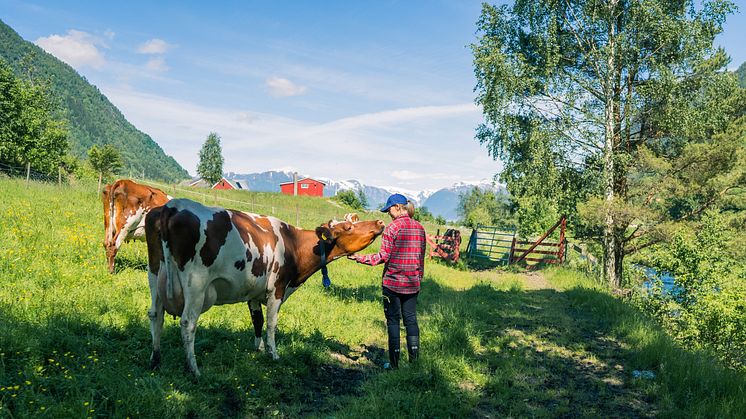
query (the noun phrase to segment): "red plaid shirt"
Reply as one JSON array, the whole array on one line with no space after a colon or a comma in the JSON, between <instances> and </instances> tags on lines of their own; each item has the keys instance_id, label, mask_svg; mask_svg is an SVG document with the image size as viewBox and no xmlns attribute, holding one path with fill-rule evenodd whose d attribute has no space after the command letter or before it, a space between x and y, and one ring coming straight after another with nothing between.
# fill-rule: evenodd
<instances>
[{"instance_id":1,"label":"red plaid shirt","mask_svg":"<svg viewBox=\"0 0 746 419\"><path fill-rule=\"evenodd\" d=\"M425 232L420 223L411 218L406 213L391 222L386 228L382 236L382 243L379 253L357 256L358 263L374 266L381 263L385 263L382 281L384 287L402 294L411 294L419 292L424 270L425 242Z\"/></svg>"}]
</instances>

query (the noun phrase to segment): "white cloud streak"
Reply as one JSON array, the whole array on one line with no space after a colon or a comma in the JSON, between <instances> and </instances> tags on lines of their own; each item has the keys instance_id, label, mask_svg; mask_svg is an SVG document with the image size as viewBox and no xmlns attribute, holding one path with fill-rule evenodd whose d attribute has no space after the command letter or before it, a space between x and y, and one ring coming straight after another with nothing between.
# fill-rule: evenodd
<instances>
[{"instance_id":1,"label":"white cloud streak","mask_svg":"<svg viewBox=\"0 0 746 419\"><path fill-rule=\"evenodd\" d=\"M147 41L142 44L138 47L136 51L141 54L147 54L151 55L156 54L163 54L167 52L172 46L162 39L155 38Z\"/></svg>"},{"instance_id":2,"label":"white cloud streak","mask_svg":"<svg viewBox=\"0 0 746 419\"><path fill-rule=\"evenodd\" d=\"M214 131L221 135L226 172L248 173L292 167L305 175L338 179L357 179L372 185L397 184L400 188L419 189L447 186L461 180L490 178L499 168L499 164L489 159L473 138L473 129L480 116L479 109L471 104L399 109L355 116L324 123L315 123L247 110L213 108L135 91L103 88L105 93L133 124L153 137L163 149L193 174L197 165L199 149L209 133Z\"/></svg>"},{"instance_id":3,"label":"white cloud streak","mask_svg":"<svg viewBox=\"0 0 746 419\"><path fill-rule=\"evenodd\" d=\"M287 79L274 76L265 80L265 84L272 96L279 97L284 97L299 96L305 94L308 89L304 86L299 85Z\"/></svg>"},{"instance_id":4,"label":"white cloud streak","mask_svg":"<svg viewBox=\"0 0 746 419\"><path fill-rule=\"evenodd\" d=\"M168 71L169 67L167 66L163 57L154 57L149 59L145 66L149 71L163 72Z\"/></svg>"}]
</instances>

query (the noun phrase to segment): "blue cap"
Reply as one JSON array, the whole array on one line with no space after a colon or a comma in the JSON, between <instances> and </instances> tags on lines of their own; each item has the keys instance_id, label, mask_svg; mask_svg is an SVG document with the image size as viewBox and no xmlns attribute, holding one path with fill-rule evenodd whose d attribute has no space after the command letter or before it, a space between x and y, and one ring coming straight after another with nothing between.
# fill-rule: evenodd
<instances>
[{"instance_id":1,"label":"blue cap","mask_svg":"<svg viewBox=\"0 0 746 419\"><path fill-rule=\"evenodd\" d=\"M392 194L387 200L385 206L379 211L383 212L387 212L390 208L392 206L398 204L407 204L407 198L404 196L400 194Z\"/></svg>"}]
</instances>

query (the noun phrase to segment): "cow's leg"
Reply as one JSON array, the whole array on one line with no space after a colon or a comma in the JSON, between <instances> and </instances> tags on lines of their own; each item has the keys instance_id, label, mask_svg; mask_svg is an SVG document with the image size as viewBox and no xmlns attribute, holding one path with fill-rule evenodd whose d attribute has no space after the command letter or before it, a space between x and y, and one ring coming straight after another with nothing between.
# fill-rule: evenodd
<instances>
[{"instance_id":1,"label":"cow's leg","mask_svg":"<svg viewBox=\"0 0 746 419\"><path fill-rule=\"evenodd\" d=\"M262 312L261 303L254 301L249 301L248 304L250 310L252 323L254 327L255 335L255 347L257 351L264 351L264 342L262 337L262 333L263 325L264 320Z\"/></svg>"},{"instance_id":2,"label":"cow's leg","mask_svg":"<svg viewBox=\"0 0 746 419\"><path fill-rule=\"evenodd\" d=\"M110 274L113 274L115 271L115 257L118 251L118 247L114 244L105 245L108 268Z\"/></svg>"},{"instance_id":3,"label":"cow's leg","mask_svg":"<svg viewBox=\"0 0 746 419\"><path fill-rule=\"evenodd\" d=\"M158 278L155 274L148 272L149 285L151 294L151 306L148 312L148 315L150 319L150 325L153 347L151 355L151 368L154 369L160 365L161 358L160 349L160 341L163 329L164 315L164 309L163 302L158 293Z\"/></svg>"},{"instance_id":4,"label":"cow's leg","mask_svg":"<svg viewBox=\"0 0 746 419\"><path fill-rule=\"evenodd\" d=\"M198 320L204 300L205 290L189 290L185 293L184 310L182 314L180 322L182 338L186 354L186 368L193 373L196 377L200 376L196 361L194 349L195 336Z\"/></svg>"},{"instance_id":5,"label":"cow's leg","mask_svg":"<svg viewBox=\"0 0 746 419\"><path fill-rule=\"evenodd\" d=\"M275 340L275 333L277 325L279 309L282 302L282 300L276 298L273 293L269 293L267 300L267 311L266 315L267 319L267 342L271 356L275 360L279 359L277 352Z\"/></svg>"}]
</instances>

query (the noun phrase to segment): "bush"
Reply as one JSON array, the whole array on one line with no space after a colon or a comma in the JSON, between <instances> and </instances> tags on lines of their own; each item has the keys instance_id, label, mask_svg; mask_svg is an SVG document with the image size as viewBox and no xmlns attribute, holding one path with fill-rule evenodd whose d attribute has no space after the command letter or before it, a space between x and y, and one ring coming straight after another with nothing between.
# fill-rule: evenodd
<instances>
[{"instance_id":1,"label":"bush","mask_svg":"<svg viewBox=\"0 0 746 419\"><path fill-rule=\"evenodd\" d=\"M746 368L746 288L743 284L744 266L729 256L726 250L727 240L734 232L728 232L721 215L711 212L705 215L701 228L694 234L679 233L671 243L653 257L654 267L660 272L668 272L673 275L675 288L673 292L663 292L660 282L639 293L635 299L637 305L656 318L673 337L689 347L709 350L735 368Z\"/></svg>"}]
</instances>

